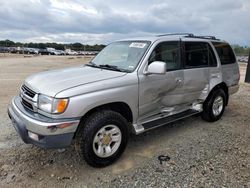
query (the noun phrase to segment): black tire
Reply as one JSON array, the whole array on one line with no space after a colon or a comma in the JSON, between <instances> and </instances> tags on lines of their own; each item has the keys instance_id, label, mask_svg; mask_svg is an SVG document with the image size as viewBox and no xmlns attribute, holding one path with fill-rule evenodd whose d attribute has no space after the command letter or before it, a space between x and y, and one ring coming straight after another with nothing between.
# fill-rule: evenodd
<instances>
[{"instance_id":1,"label":"black tire","mask_svg":"<svg viewBox=\"0 0 250 188\"><path fill-rule=\"evenodd\" d=\"M224 112L226 103L226 95L224 91L225 90L220 89L216 89L218 90L212 91L214 92L210 94L206 100L203 105L203 112L201 114L202 119L209 122L214 122L220 119L222 116ZM223 101L223 107L221 112L217 115L214 114L213 110L213 106L214 102L217 97L222 97Z\"/></svg>"},{"instance_id":2,"label":"black tire","mask_svg":"<svg viewBox=\"0 0 250 188\"><path fill-rule=\"evenodd\" d=\"M109 110L102 110L94 113L89 116L86 120L81 122L80 126L76 134L75 141L75 148L80 157L84 159L90 166L95 167L104 167L109 165L116 161L121 155L124 151L126 147L128 140L128 124L126 119L120 114L116 112ZM100 129L106 125L110 124L117 126L120 129L122 137L121 142L118 149L117 150L114 154L108 157L102 158L104 157L100 157L94 152L93 145L94 138L97 133Z\"/></svg>"}]
</instances>

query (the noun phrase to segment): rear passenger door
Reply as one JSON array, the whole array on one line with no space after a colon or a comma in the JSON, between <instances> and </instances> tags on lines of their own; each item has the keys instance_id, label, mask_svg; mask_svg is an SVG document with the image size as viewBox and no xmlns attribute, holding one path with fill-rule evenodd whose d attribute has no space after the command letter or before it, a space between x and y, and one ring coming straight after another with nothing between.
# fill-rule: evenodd
<instances>
[{"instance_id":1,"label":"rear passenger door","mask_svg":"<svg viewBox=\"0 0 250 188\"><path fill-rule=\"evenodd\" d=\"M202 95L208 95L209 87L209 83L211 72L211 67L217 67L217 63L213 52L211 47L209 43L205 42L201 42L197 41L199 42L183 42L183 58L184 78L184 82L183 86L185 91L184 96L184 102L189 103L191 104L199 99L201 99L205 97Z\"/></svg>"}]
</instances>

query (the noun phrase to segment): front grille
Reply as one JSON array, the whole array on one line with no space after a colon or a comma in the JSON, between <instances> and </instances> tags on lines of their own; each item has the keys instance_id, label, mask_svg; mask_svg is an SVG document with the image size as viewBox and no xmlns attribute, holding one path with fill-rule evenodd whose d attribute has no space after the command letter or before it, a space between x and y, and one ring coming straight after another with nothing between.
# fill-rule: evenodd
<instances>
[{"instance_id":1,"label":"front grille","mask_svg":"<svg viewBox=\"0 0 250 188\"><path fill-rule=\"evenodd\" d=\"M34 109L32 105L31 103L30 105L30 103L26 101L22 98L22 101L21 101L24 107L28 109L33 111Z\"/></svg>"},{"instance_id":2,"label":"front grille","mask_svg":"<svg viewBox=\"0 0 250 188\"><path fill-rule=\"evenodd\" d=\"M22 97L21 101L22 105L27 109L31 110L32 111L36 111L37 102L36 99L37 101L36 93L27 87L28 86L23 85L21 88L21 99Z\"/></svg>"},{"instance_id":3,"label":"front grille","mask_svg":"<svg viewBox=\"0 0 250 188\"><path fill-rule=\"evenodd\" d=\"M20 88L23 90L24 94L25 94L32 98L34 97L36 93L27 87L27 86L24 85Z\"/></svg>"}]
</instances>

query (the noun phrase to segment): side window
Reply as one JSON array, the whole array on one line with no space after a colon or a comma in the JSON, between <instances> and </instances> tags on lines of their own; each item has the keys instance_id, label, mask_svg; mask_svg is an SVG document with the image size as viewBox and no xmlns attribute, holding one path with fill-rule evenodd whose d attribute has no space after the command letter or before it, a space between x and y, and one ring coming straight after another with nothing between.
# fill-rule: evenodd
<instances>
[{"instance_id":1,"label":"side window","mask_svg":"<svg viewBox=\"0 0 250 188\"><path fill-rule=\"evenodd\" d=\"M220 59L222 65L228 64L232 64L236 62L236 59L232 49L229 44L217 42L213 42L213 44L215 48Z\"/></svg>"},{"instance_id":2,"label":"side window","mask_svg":"<svg viewBox=\"0 0 250 188\"><path fill-rule=\"evenodd\" d=\"M185 42L184 47L185 45L184 56L185 64L185 68L206 67L210 65L209 58L213 57L212 56L209 52L208 44L204 42Z\"/></svg>"},{"instance_id":3,"label":"side window","mask_svg":"<svg viewBox=\"0 0 250 188\"><path fill-rule=\"evenodd\" d=\"M174 41L176 42L163 42L157 45L153 51L149 59L149 64L153 62L154 61L162 61L166 63L167 65L167 71L176 70L180 68L180 46L178 41Z\"/></svg>"}]
</instances>

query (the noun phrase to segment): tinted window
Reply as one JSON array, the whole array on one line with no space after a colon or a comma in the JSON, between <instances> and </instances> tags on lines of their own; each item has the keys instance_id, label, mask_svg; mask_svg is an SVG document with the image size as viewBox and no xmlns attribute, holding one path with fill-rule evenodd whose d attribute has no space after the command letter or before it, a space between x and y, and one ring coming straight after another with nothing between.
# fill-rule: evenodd
<instances>
[{"instance_id":1,"label":"tinted window","mask_svg":"<svg viewBox=\"0 0 250 188\"><path fill-rule=\"evenodd\" d=\"M177 42L165 42L158 44L152 53L149 59L149 64L153 62L154 61L161 61L166 63L167 65L167 70L176 70L180 68L180 47L179 42L175 41Z\"/></svg>"},{"instance_id":2,"label":"tinted window","mask_svg":"<svg viewBox=\"0 0 250 188\"><path fill-rule=\"evenodd\" d=\"M184 54L185 66L186 68L201 67L206 67L211 65L212 66L216 66L216 60L212 50L208 43L202 42L185 42L184 46L185 46Z\"/></svg>"},{"instance_id":3,"label":"tinted window","mask_svg":"<svg viewBox=\"0 0 250 188\"><path fill-rule=\"evenodd\" d=\"M220 59L222 65L235 63L236 61L236 59L232 49L229 45L225 43L213 42L213 44L217 52Z\"/></svg>"}]
</instances>

